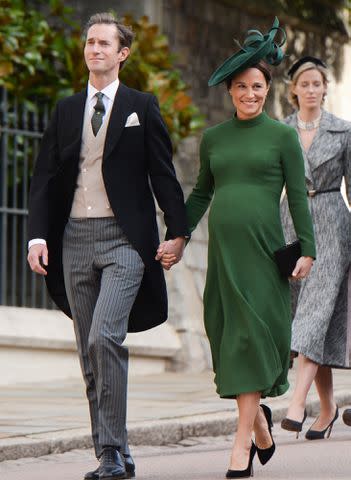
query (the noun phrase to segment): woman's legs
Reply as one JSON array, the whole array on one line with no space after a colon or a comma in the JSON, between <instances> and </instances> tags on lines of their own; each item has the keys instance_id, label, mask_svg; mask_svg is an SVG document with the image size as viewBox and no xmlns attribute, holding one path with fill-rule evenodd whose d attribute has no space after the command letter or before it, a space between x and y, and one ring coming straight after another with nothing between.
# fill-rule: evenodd
<instances>
[{"instance_id":1,"label":"woman's legs","mask_svg":"<svg viewBox=\"0 0 351 480\"><path fill-rule=\"evenodd\" d=\"M323 431L327 427L334 417L336 409L336 404L334 400L333 389L333 379L331 367L319 366L317 373L315 377L315 383L318 393L320 400L320 412L319 416L316 420L313 425L313 430Z\"/></svg>"},{"instance_id":2,"label":"woman's legs","mask_svg":"<svg viewBox=\"0 0 351 480\"><path fill-rule=\"evenodd\" d=\"M245 393L237 396L237 401L239 413L237 432L235 438L232 451L231 460L229 468L232 470L244 470L248 467L249 457L252 439L252 434L255 420L258 411L261 394L257 391L252 393Z\"/></svg>"},{"instance_id":3,"label":"woman's legs","mask_svg":"<svg viewBox=\"0 0 351 480\"><path fill-rule=\"evenodd\" d=\"M298 363L295 387L286 417L299 422L303 420L307 395L318 371L319 365L300 353L298 356Z\"/></svg>"}]
</instances>

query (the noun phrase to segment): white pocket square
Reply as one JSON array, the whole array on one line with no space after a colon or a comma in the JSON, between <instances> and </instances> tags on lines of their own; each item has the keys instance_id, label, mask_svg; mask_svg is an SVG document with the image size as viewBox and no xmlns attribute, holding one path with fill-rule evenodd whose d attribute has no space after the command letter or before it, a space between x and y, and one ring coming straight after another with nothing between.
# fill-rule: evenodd
<instances>
[{"instance_id":1,"label":"white pocket square","mask_svg":"<svg viewBox=\"0 0 351 480\"><path fill-rule=\"evenodd\" d=\"M140 124L138 116L136 112L134 112L128 116L126 121L125 126L126 127L140 126Z\"/></svg>"}]
</instances>

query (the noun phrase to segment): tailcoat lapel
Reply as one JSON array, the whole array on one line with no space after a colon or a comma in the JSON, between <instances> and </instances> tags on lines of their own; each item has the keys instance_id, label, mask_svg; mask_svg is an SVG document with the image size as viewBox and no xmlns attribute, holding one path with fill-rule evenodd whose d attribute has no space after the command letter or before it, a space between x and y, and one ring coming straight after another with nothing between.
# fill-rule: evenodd
<instances>
[{"instance_id":1,"label":"tailcoat lapel","mask_svg":"<svg viewBox=\"0 0 351 480\"><path fill-rule=\"evenodd\" d=\"M120 84L116 93L116 94L111 113L108 128L107 128L105 144L104 148L103 161L111 154L121 135L126 123L127 118L132 111L134 101L130 92L130 89L121 83Z\"/></svg>"},{"instance_id":2,"label":"tailcoat lapel","mask_svg":"<svg viewBox=\"0 0 351 480\"><path fill-rule=\"evenodd\" d=\"M308 152L308 159L312 173L324 163L333 158L335 158L335 154L341 150L341 136L336 134L341 132L345 132L347 129L345 122L335 117L327 111L322 110L322 115L319 127Z\"/></svg>"},{"instance_id":3,"label":"tailcoat lapel","mask_svg":"<svg viewBox=\"0 0 351 480\"><path fill-rule=\"evenodd\" d=\"M82 137L82 133L84 121L84 116L86 99L87 95L87 91L86 89L71 97L71 101L69 113L70 118L66 120L67 124L62 127L66 129L66 133L68 137L65 145L63 151L63 160L71 158L79 158L80 151L81 147Z\"/></svg>"}]
</instances>

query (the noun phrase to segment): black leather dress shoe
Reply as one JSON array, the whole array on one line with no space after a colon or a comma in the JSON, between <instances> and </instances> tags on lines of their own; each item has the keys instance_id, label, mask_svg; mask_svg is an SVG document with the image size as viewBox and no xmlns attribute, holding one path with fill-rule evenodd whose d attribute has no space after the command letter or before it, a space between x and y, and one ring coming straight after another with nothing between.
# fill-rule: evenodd
<instances>
[{"instance_id":1,"label":"black leather dress shoe","mask_svg":"<svg viewBox=\"0 0 351 480\"><path fill-rule=\"evenodd\" d=\"M116 480L123 479L127 478L125 463L123 456L119 452L118 450L112 447L105 447L103 451L102 455L100 459L99 476L99 480Z\"/></svg>"},{"instance_id":2,"label":"black leather dress shoe","mask_svg":"<svg viewBox=\"0 0 351 480\"><path fill-rule=\"evenodd\" d=\"M99 480L99 467L93 471L87 472L84 476L84 480Z\"/></svg>"},{"instance_id":3,"label":"black leather dress shoe","mask_svg":"<svg viewBox=\"0 0 351 480\"><path fill-rule=\"evenodd\" d=\"M123 455L125 462L125 466L127 478L131 478L135 477L135 464L133 459L131 455L127 455L123 454Z\"/></svg>"},{"instance_id":4,"label":"black leather dress shoe","mask_svg":"<svg viewBox=\"0 0 351 480\"><path fill-rule=\"evenodd\" d=\"M123 455L125 461L126 477L127 478L131 478L135 477L135 464L133 459L131 455L129 453L128 455L124 454ZM87 472L84 477L84 480L99 480L99 467L98 467L93 471Z\"/></svg>"}]
</instances>

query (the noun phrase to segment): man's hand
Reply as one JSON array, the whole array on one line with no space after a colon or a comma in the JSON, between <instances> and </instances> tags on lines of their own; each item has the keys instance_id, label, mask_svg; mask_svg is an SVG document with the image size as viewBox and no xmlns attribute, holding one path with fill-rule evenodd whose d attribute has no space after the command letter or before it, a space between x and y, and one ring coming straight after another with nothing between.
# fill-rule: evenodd
<instances>
[{"instance_id":1,"label":"man's hand","mask_svg":"<svg viewBox=\"0 0 351 480\"><path fill-rule=\"evenodd\" d=\"M48 265L48 250L46 245L42 244L35 244L30 247L27 258L29 264L32 271L37 273L41 275L47 275L47 271L42 267Z\"/></svg>"},{"instance_id":2,"label":"man's hand","mask_svg":"<svg viewBox=\"0 0 351 480\"><path fill-rule=\"evenodd\" d=\"M311 257L304 257L304 256L299 258L297 262L291 278L294 280L297 280L305 278L309 273L313 264L313 258Z\"/></svg>"},{"instance_id":3,"label":"man's hand","mask_svg":"<svg viewBox=\"0 0 351 480\"><path fill-rule=\"evenodd\" d=\"M159 247L157 251L156 260L160 261L163 268L169 270L172 266L180 261L182 257L184 251L185 245L185 237L177 237L177 238L170 240L162 242Z\"/></svg>"}]
</instances>

